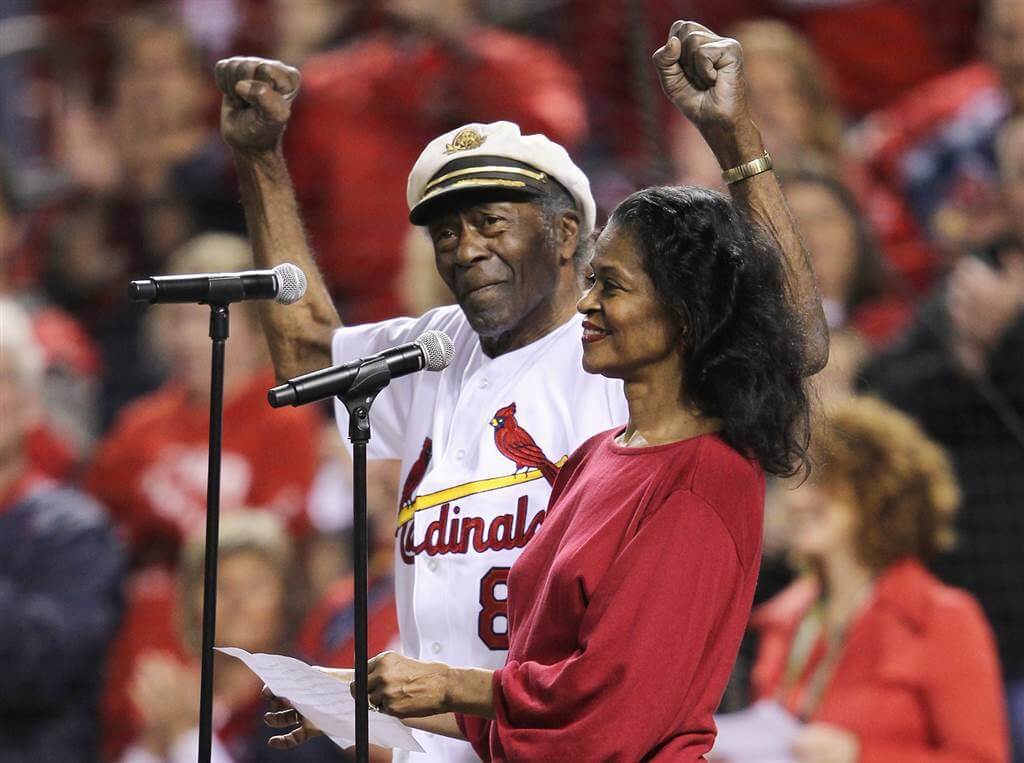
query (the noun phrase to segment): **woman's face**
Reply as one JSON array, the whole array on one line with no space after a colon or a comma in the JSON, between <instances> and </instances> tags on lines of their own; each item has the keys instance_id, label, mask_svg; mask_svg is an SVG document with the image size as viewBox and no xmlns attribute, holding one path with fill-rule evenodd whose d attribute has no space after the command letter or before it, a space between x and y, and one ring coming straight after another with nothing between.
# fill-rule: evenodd
<instances>
[{"instance_id":1,"label":"woman's face","mask_svg":"<svg viewBox=\"0 0 1024 763\"><path fill-rule=\"evenodd\" d=\"M847 304L857 260L857 239L856 222L838 199L826 188L818 183L797 181L786 184L786 200L799 225L806 244L812 256L814 270L822 296L843 305Z\"/></svg>"},{"instance_id":2,"label":"woman's face","mask_svg":"<svg viewBox=\"0 0 1024 763\"><path fill-rule=\"evenodd\" d=\"M772 146L773 153L782 158L793 157L800 149L809 145L811 137L811 107L803 94L795 68L787 58L780 53L752 48L744 52L744 71L749 84L751 109L765 137L766 144Z\"/></svg>"},{"instance_id":3,"label":"woman's face","mask_svg":"<svg viewBox=\"0 0 1024 763\"><path fill-rule=\"evenodd\" d=\"M627 380L656 379L666 375L677 380L681 374L680 331L657 298L653 282L643 266L640 252L627 232L611 223L598 238L595 255L586 272L588 289L577 305L577 310L584 315L583 366L587 372Z\"/></svg>"},{"instance_id":4,"label":"woman's face","mask_svg":"<svg viewBox=\"0 0 1024 763\"><path fill-rule=\"evenodd\" d=\"M199 401L207 400L210 392L211 372L211 342L209 336L210 311L201 305L189 304L168 304L157 306L156 339L169 374L186 389L190 397ZM230 395L232 382L247 376L264 361L263 341L255 324L244 312L249 306L236 306L232 311L225 369L226 393Z\"/></svg>"},{"instance_id":5,"label":"woman's face","mask_svg":"<svg viewBox=\"0 0 1024 763\"><path fill-rule=\"evenodd\" d=\"M836 490L828 488L814 481L808 481L797 487L785 491L782 499L786 509L791 534L792 550L802 557L820 561L832 554L853 551L856 529L856 511L852 504Z\"/></svg>"},{"instance_id":6,"label":"woman's face","mask_svg":"<svg viewBox=\"0 0 1024 763\"><path fill-rule=\"evenodd\" d=\"M209 332L209 311L198 305L186 304L168 304L158 306L159 313L155 317L157 321L158 341L170 374L186 388L190 395L203 399L209 394L211 359Z\"/></svg>"},{"instance_id":7,"label":"woman's face","mask_svg":"<svg viewBox=\"0 0 1024 763\"><path fill-rule=\"evenodd\" d=\"M254 551L242 550L224 556L219 562L217 586L217 642L239 647L251 652L271 652L280 649L285 623L285 602L287 593L284 582L276 567L261 554ZM200 586L193 604L201 613L202 605L202 590Z\"/></svg>"}]
</instances>

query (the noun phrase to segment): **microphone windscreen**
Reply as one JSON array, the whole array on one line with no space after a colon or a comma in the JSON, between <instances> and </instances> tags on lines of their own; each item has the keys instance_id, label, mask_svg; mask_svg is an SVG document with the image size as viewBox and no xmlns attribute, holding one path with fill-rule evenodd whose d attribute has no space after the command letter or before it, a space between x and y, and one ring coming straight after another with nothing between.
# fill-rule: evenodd
<instances>
[{"instance_id":1,"label":"microphone windscreen","mask_svg":"<svg viewBox=\"0 0 1024 763\"><path fill-rule=\"evenodd\" d=\"M277 276L279 286L275 301L279 303L287 305L295 303L305 294L307 286L307 280L303 271L292 263L283 263L272 269Z\"/></svg>"},{"instance_id":2,"label":"microphone windscreen","mask_svg":"<svg viewBox=\"0 0 1024 763\"><path fill-rule=\"evenodd\" d=\"M451 362L455 353L452 340L446 333L436 330L428 330L417 338L416 343L423 350L425 369L432 371L439 371L447 367Z\"/></svg>"}]
</instances>

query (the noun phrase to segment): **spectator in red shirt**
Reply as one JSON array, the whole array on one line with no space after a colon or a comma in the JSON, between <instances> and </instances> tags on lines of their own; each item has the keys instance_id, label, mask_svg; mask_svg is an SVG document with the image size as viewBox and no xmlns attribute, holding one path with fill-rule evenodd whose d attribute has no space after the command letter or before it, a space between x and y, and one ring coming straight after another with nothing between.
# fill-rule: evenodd
<instances>
[{"instance_id":1,"label":"spectator in red shirt","mask_svg":"<svg viewBox=\"0 0 1024 763\"><path fill-rule=\"evenodd\" d=\"M205 522L210 375L209 309L201 305L167 304L150 309L156 343L171 376L163 388L123 409L112 431L101 443L86 480L90 490L107 501L113 515L129 539L137 563L158 562L174 564L181 541ZM258 324L255 308L249 302L233 306L225 369L223 456L221 482L221 507L226 512L257 504L276 512L297 536L305 533L308 527L304 502L317 464L318 412L314 408L273 410L266 404L266 391L275 383ZM208 234L193 240L171 260L170 273L240 271L251 266L251 254L245 240L225 234Z\"/></svg>"},{"instance_id":2,"label":"spectator in red shirt","mask_svg":"<svg viewBox=\"0 0 1024 763\"><path fill-rule=\"evenodd\" d=\"M204 541L202 531L192 536L185 548L178 576L154 568L136 577L128 592L128 611L113 654L104 705L105 749L108 758L123 763L176 763L197 758L199 712L199 657L203 588ZM217 643L253 652L276 653L288 649L295 625L302 616L302 597L295 594L298 575L293 545L279 519L265 512L251 511L226 517L220 527L217 605ZM262 721L261 683L244 664L226 655L216 654L214 694L215 760L225 763L275 760L265 743L268 735ZM324 763L345 760L340 751L324 739L306 750L294 763Z\"/></svg>"},{"instance_id":3,"label":"spectator in red shirt","mask_svg":"<svg viewBox=\"0 0 1024 763\"><path fill-rule=\"evenodd\" d=\"M1008 760L1006 717L994 639L980 607L968 593L943 585L922 566L952 541L951 525L959 498L950 460L909 417L876 400L854 398L834 406L813 434L818 457L811 480L788 494L794 551L810 572L756 611L752 621L762 636L752 681L756 698L774 698L806 723L794 744L798 761L830 760L838 763L945 762L999 763Z\"/></svg>"},{"instance_id":4,"label":"spectator in red shirt","mask_svg":"<svg viewBox=\"0 0 1024 763\"><path fill-rule=\"evenodd\" d=\"M665 187L636 192L615 209L587 272L591 288L576 306L585 315L583 370L624 380L630 418L624 429L597 434L572 455L555 482L544 526L513 567L508 580L509 657L497 671L448 667L385 653L370 661L368 686L371 703L419 728L467 738L484 760L701 760L715 739L711 716L720 699L748 617L760 554L765 471L789 475L800 468L806 444L802 424L809 412L804 377L822 367L828 342L810 271L785 271L784 259L726 196L702 189ZM752 128L743 104L740 47L697 25L679 23L654 58L670 100L708 133ZM775 223L790 219L775 181L770 177L740 181L736 195L762 192L770 197ZM293 747L310 733L305 726L275 741L276 746ZM276 727L301 720L287 708L267 719ZM736 145L742 156L753 147Z\"/></svg>"},{"instance_id":5,"label":"spectator in red shirt","mask_svg":"<svg viewBox=\"0 0 1024 763\"><path fill-rule=\"evenodd\" d=\"M994 138L1008 116L1024 111L1024 5L1016 0L987 0L980 29L984 59L926 82L884 110L870 114L858 130L857 145L874 177L907 200L919 224L948 258L974 250L1006 230L1009 221L1000 213Z\"/></svg>"},{"instance_id":6,"label":"spectator in red shirt","mask_svg":"<svg viewBox=\"0 0 1024 763\"><path fill-rule=\"evenodd\" d=\"M346 323L378 320L398 315L402 309L397 283L408 226L404 201L407 171L429 139L468 121L515 120L525 133L540 132L571 149L586 132L586 116L577 76L555 52L543 44L478 23L472 0L408 0L388 4L395 23L345 48L309 60L303 69L303 85L285 141L290 167L320 267Z\"/></svg>"}]
</instances>

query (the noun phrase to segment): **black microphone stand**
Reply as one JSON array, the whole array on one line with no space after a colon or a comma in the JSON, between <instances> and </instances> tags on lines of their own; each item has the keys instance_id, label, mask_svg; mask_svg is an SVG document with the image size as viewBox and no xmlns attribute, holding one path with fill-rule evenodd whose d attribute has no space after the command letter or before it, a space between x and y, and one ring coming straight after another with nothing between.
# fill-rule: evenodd
<instances>
[{"instance_id":1,"label":"black microphone stand","mask_svg":"<svg viewBox=\"0 0 1024 763\"><path fill-rule=\"evenodd\" d=\"M210 304L211 311L209 335L212 341L210 416L203 601L199 741L198 763L210 763L212 742L213 678L213 667L216 611L220 494L222 426L225 348L229 332L229 313L227 304Z\"/></svg>"},{"instance_id":2,"label":"black microphone stand","mask_svg":"<svg viewBox=\"0 0 1024 763\"><path fill-rule=\"evenodd\" d=\"M198 763L211 763L213 715L214 648L216 616L222 437L225 347L229 334L229 303L251 298L277 297L283 276L293 298L299 281L287 268L280 276L276 267L268 280L265 273L219 274L158 277L130 282L128 291L130 300L153 303L198 301L211 309L209 335L212 341L210 412L203 601L199 736ZM298 297L306 286L302 277Z\"/></svg>"},{"instance_id":3,"label":"black microphone stand","mask_svg":"<svg viewBox=\"0 0 1024 763\"><path fill-rule=\"evenodd\" d=\"M367 646L367 585L368 563L366 450L371 434L369 411L378 393L391 381L391 371L385 358L363 364L348 390L338 397L349 412L349 438L353 446L353 554L355 609L355 659L356 713L355 717L356 763L368 763L369 744L368 739Z\"/></svg>"}]
</instances>

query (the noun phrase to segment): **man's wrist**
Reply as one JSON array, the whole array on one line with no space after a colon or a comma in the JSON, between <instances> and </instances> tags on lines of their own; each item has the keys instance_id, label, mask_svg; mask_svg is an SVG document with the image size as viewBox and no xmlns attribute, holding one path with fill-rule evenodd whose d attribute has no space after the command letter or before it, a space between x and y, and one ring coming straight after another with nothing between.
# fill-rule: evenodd
<instances>
[{"instance_id":1,"label":"man's wrist","mask_svg":"<svg viewBox=\"0 0 1024 763\"><path fill-rule=\"evenodd\" d=\"M287 165L283 153L283 149L279 145L272 149L252 150L234 149L234 155L236 166L240 172L249 171L254 171L264 175L275 176L282 171L287 172Z\"/></svg>"}]
</instances>

